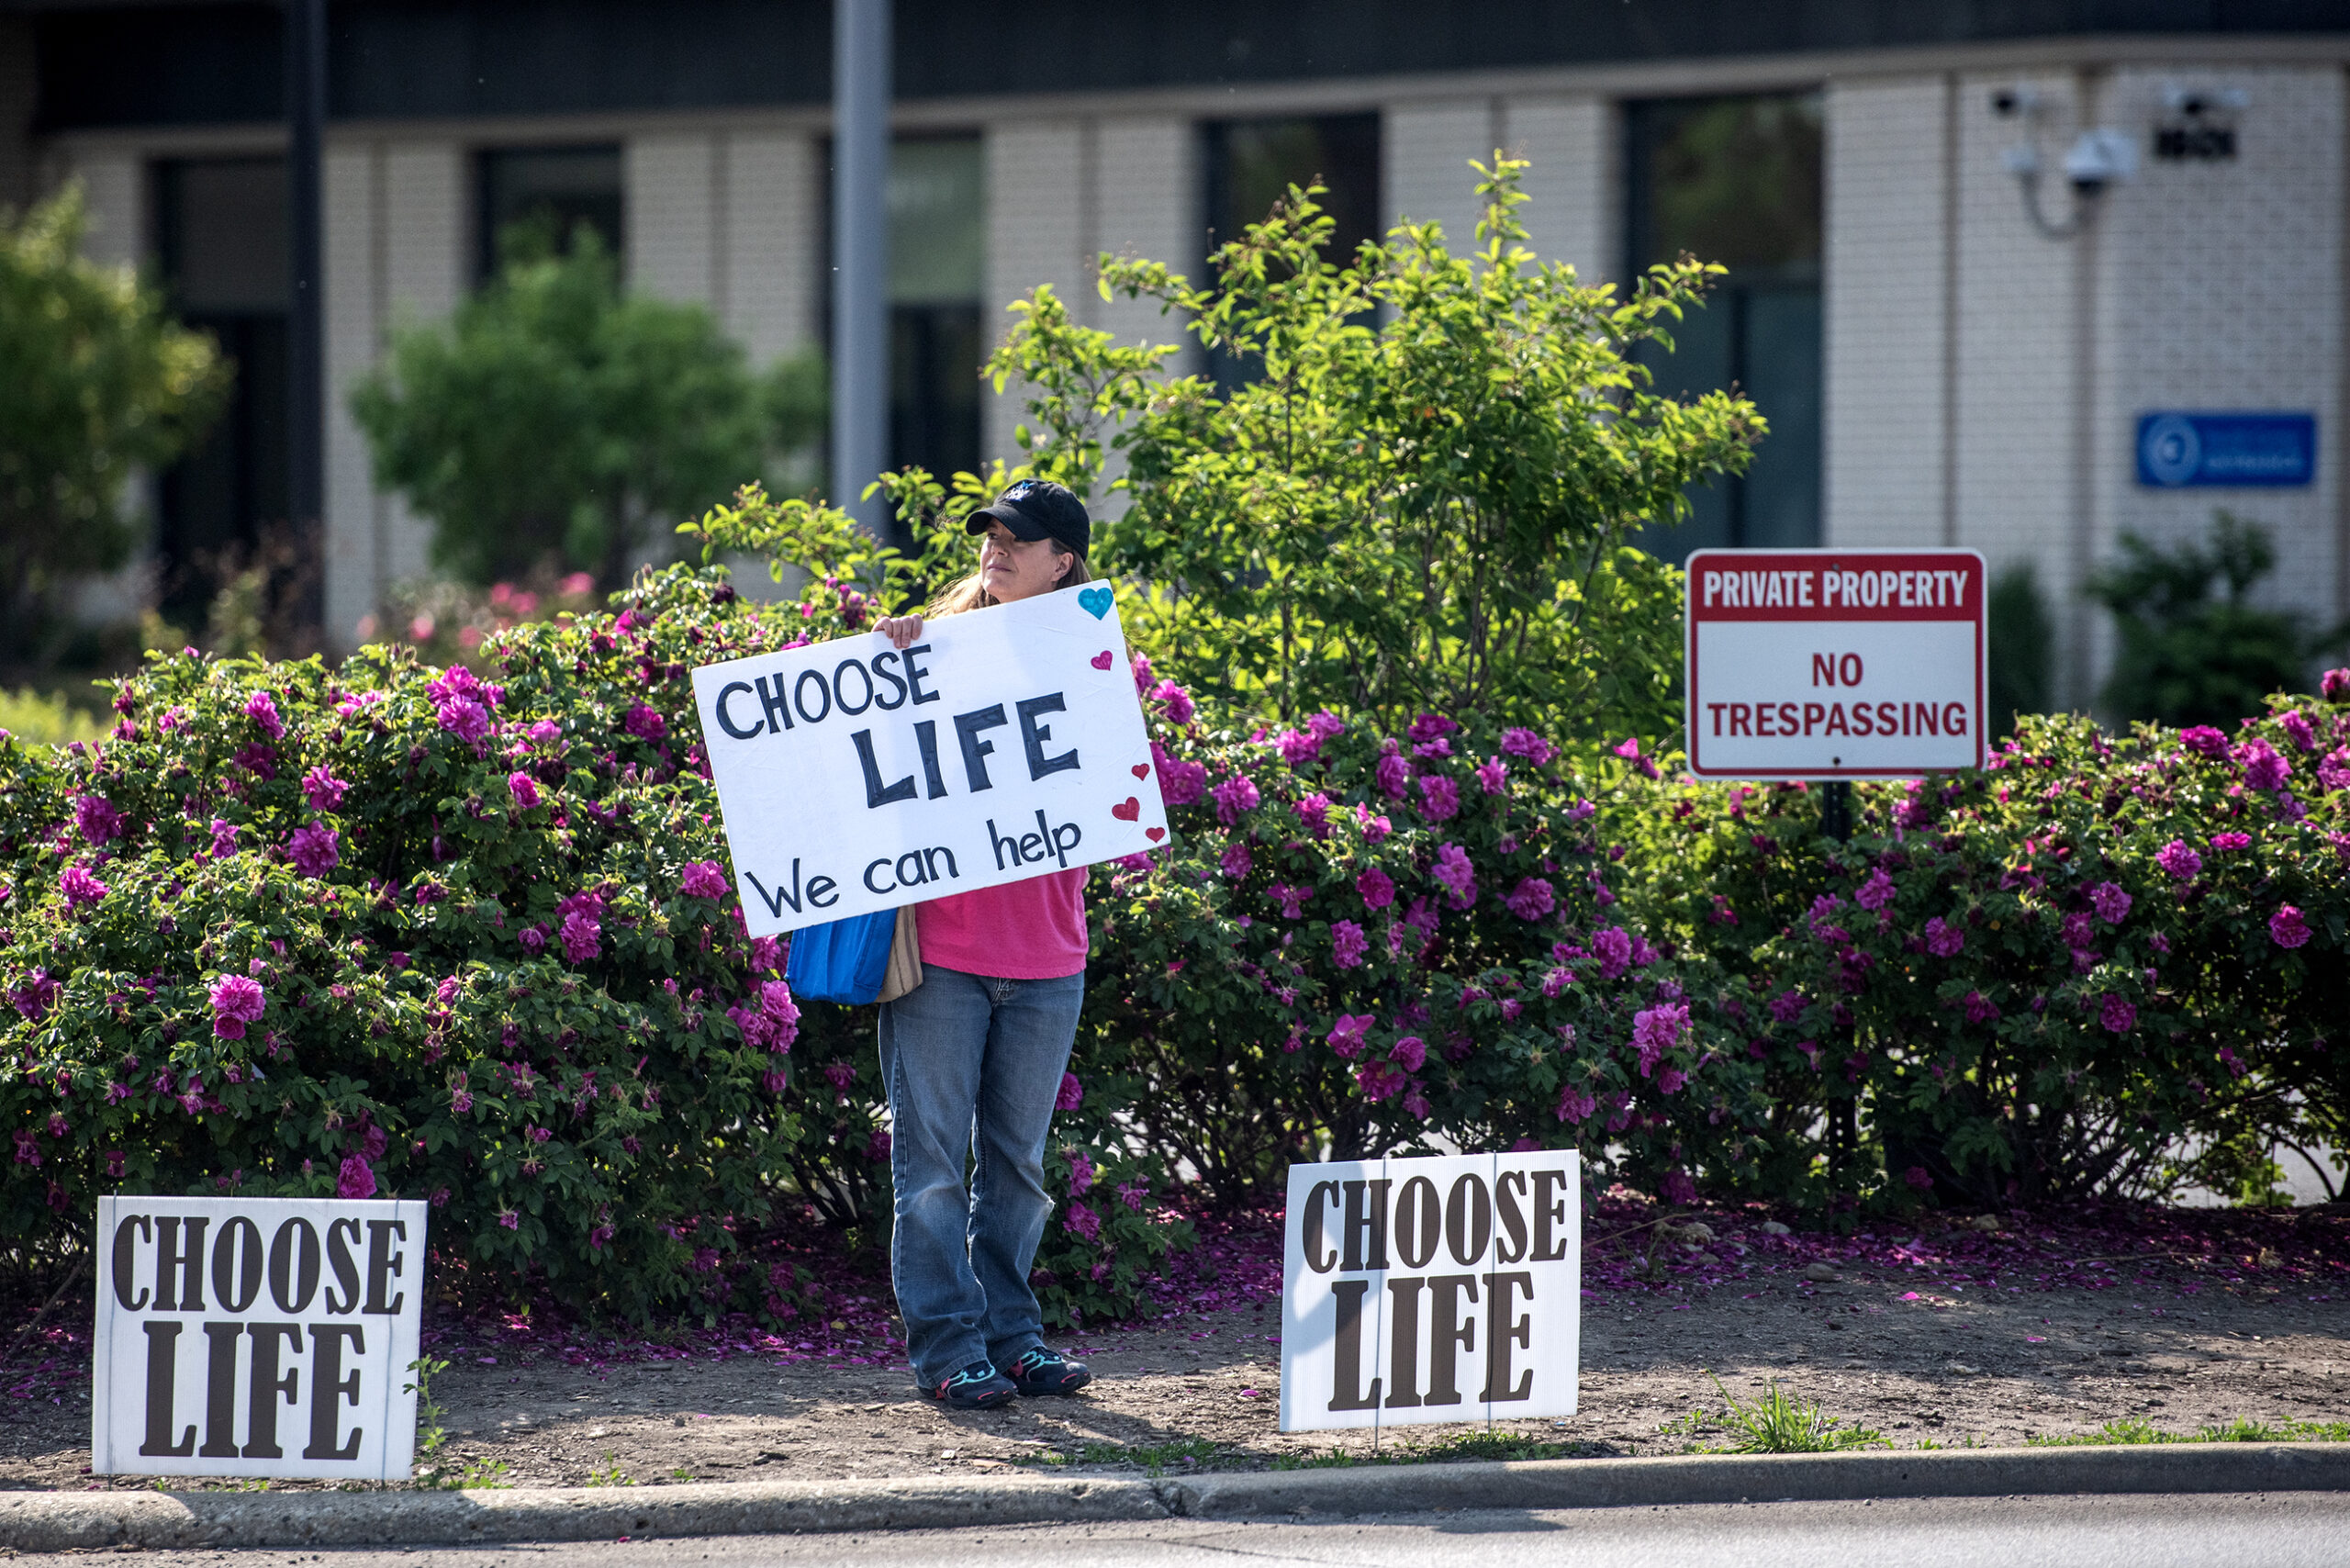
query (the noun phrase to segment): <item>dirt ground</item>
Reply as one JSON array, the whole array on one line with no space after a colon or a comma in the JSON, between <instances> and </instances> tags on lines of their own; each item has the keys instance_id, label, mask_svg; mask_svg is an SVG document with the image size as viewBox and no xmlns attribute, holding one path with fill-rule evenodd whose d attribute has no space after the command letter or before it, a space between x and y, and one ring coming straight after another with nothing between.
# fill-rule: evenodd
<instances>
[{"instance_id":1,"label":"dirt ground","mask_svg":"<svg viewBox=\"0 0 2350 1568\"><path fill-rule=\"evenodd\" d=\"M1703 1268L1662 1283L1617 1287L1633 1244L1587 1260L1584 1305L1580 1414L1569 1419L1499 1423L1494 1432L1617 1454L1670 1452L1715 1439L1716 1426L1665 1428L1722 1406L1709 1372L1741 1399L1760 1394L1771 1380L1900 1446L2015 1445L2136 1417L2173 1431L2246 1418L2271 1423L2350 1420L2350 1301L2340 1282L2249 1268L2232 1279L2135 1258L2098 1288L2033 1288L1927 1262L1843 1262L1834 1282L1806 1278L1801 1256L1757 1228L1719 1227ZM436 1383L450 1435L443 1463L518 1485L974 1473L1027 1464L1092 1470L1254 1468L1339 1451L1370 1458L1371 1433L1278 1433L1278 1312L1266 1301L1063 1341L1092 1364L1099 1382L1080 1397L1024 1401L1001 1413L950 1413L915 1394L905 1370L739 1357L576 1366L547 1354L463 1359ZM67 1394L62 1403L0 1401L0 1487L107 1485L88 1476L88 1405ZM1376 1439L1383 1450L1439 1445L1483 1428L1431 1425L1391 1429Z\"/></svg>"}]
</instances>

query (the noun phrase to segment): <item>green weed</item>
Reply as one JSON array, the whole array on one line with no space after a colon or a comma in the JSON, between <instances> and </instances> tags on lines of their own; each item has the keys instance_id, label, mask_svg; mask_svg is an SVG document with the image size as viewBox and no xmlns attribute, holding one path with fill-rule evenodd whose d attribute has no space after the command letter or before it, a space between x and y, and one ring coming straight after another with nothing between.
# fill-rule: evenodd
<instances>
[{"instance_id":1,"label":"green weed","mask_svg":"<svg viewBox=\"0 0 2350 1568\"><path fill-rule=\"evenodd\" d=\"M1763 1396L1751 1404L1742 1403L1713 1377L1727 1406L1721 1424L1734 1440L1723 1451L1740 1453L1789 1453L1837 1451L1886 1445L1881 1432L1829 1417L1821 1405L1789 1394L1774 1380Z\"/></svg>"},{"instance_id":2,"label":"green weed","mask_svg":"<svg viewBox=\"0 0 2350 1568\"><path fill-rule=\"evenodd\" d=\"M637 1484L632 1477L617 1465L614 1450L607 1450L603 1456L605 1468L591 1471L585 1484L590 1486L625 1486Z\"/></svg>"}]
</instances>

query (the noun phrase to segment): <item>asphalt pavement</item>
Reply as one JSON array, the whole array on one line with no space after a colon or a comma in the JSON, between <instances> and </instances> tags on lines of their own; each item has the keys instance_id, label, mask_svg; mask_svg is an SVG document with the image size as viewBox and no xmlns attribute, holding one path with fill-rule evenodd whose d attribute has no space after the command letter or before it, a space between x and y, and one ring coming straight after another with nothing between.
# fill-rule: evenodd
<instances>
[{"instance_id":1,"label":"asphalt pavement","mask_svg":"<svg viewBox=\"0 0 2350 1568\"><path fill-rule=\"evenodd\" d=\"M1251 1562L1324 1568L1467 1568L1495 1564L1605 1568L1684 1568L1715 1562L1743 1568L1823 1568L1823 1564L1947 1568L2207 1568L2350 1565L2350 1495L2332 1493L1907 1499L1553 1510L1480 1510L1326 1520L1230 1521L1177 1518L1138 1522L447 1548L145 1551L142 1568L389 1568L428 1557L436 1568L739 1568L819 1563L849 1568L1240 1568Z\"/></svg>"}]
</instances>

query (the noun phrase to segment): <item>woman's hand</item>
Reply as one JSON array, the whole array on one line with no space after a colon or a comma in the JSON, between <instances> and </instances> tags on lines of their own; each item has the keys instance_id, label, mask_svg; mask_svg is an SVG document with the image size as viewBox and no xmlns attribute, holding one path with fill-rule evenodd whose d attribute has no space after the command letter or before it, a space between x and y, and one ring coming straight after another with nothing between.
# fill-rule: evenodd
<instances>
[{"instance_id":1,"label":"woman's hand","mask_svg":"<svg viewBox=\"0 0 2350 1568\"><path fill-rule=\"evenodd\" d=\"M894 647L901 651L920 640L925 621L920 613L903 616L884 618L877 622L874 629L890 640Z\"/></svg>"}]
</instances>

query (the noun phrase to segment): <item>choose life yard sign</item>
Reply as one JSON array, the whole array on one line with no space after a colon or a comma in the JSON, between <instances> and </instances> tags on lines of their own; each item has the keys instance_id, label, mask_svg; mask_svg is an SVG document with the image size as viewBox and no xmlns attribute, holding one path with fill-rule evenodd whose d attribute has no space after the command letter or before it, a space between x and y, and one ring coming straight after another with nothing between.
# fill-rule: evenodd
<instances>
[{"instance_id":1,"label":"choose life yard sign","mask_svg":"<svg viewBox=\"0 0 2350 1568\"><path fill-rule=\"evenodd\" d=\"M108 1196L98 1199L93 1406L93 1473L407 1481L413 1461L417 1402L408 1368L418 1359L428 1205L423 1202Z\"/></svg>"},{"instance_id":2,"label":"choose life yard sign","mask_svg":"<svg viewBox=\"0 0 2350 1568\"><path fill-rule=\"evenodd\" d=\"M1156 769L1110 586L1096 584L930 622L920 642L901 652L878 632L696 669L697 703L749 933L765 935L1147 851L1165 843L1168 832Z\"/></svg>"},{"instance_id":3,"label":"choose life yard sign","mask_svg":"<svg viewBox=\"0 0 2350 1568\"><path fill-rule=\"evenodd\" d=\"M1874 551L1825 549L1784 551L1701 550L1687 557L1685 638L1688 767L1697 776L1757 779L1902 778L1984 765L1987 676L1985 566L1974 550Z\"/></svg>"},{"instance_id":4,"label":"choose life yard sign","mask_svg":"<svg viewBox=\"0 0 2350 1568\"><path fill-rule=\"evenodd\" d=\"M1576 1410L1580 1320L1581 1172L1578 1153L1569 1150L1291 1165L1285 1233L1280 1428L1283 1431L1572 1415Z\"/></svg>"}]
</instances>

